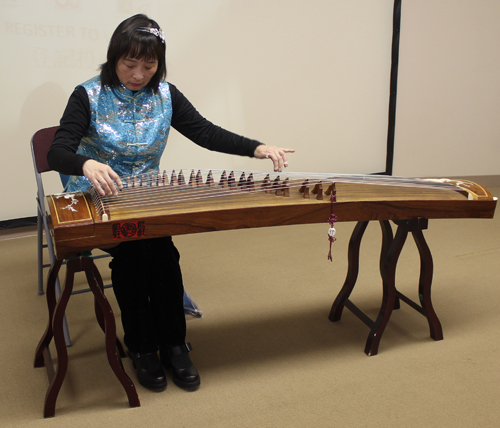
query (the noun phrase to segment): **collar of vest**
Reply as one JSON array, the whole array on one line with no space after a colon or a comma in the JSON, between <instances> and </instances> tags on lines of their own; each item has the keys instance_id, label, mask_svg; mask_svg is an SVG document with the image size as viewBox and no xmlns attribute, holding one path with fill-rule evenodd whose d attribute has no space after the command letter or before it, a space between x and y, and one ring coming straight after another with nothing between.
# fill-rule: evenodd
<instances>
[{"instance_id":1,"label":"collar of vest","mask_svg":"<svg viewBox=\"0 0 500 428\"><path fill-rule=\"evenodd\" d=\"M141 98L144 96L148 97L153 95L153 91L150 87L145 87L138 91L132 91L128 89L122 84L118 87L111 87L107 85L102 88L106 91L110 91L115 97L124 102L136 100ZM88 91L89 90L98 95L101 91L101 82L99 76L95 76L87 81L81 85Z\"/></svg>"},{"instance_id":2,"label":"collar of vest","mask_svg":"<svg viewBox=\"0 0 500 428\"><path fill-rule=\"evenodd\" d=\"M132 91L128 89L122 84L117 88L112 88L113 91L117 97L123 100L130 100L137 99L146 94L146 95L150 96L153 92L151 88L145 87L138 91Z\"/></svg>"}]
</instances>

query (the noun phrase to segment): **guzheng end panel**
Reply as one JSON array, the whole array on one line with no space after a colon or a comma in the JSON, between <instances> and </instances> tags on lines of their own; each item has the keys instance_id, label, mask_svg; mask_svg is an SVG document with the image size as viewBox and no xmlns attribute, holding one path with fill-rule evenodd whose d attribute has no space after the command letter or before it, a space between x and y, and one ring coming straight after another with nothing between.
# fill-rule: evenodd
<instances>
[{"instance_id":1,"label":"guzheng end panel","mask_svg":"<svg viewBox=\"0 0 500 428\"><path fill-rule=\"evenodd\" d=\"M71 242L79 239L83 236L90 237L94 236L94 222L95 214L93 206L82 192L70 193L51 195L46 198L47 204L47 213L49 224L55 245L57 258L62 251L67 241L71 247Z\"/></svg>"}]
</instances>

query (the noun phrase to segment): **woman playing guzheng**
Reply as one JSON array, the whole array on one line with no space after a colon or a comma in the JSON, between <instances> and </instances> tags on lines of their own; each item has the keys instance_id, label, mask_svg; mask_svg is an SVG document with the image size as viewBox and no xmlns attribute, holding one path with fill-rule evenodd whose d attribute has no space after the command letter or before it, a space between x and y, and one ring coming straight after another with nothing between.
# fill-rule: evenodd
<instances>
[{"instance_id":1,"label":"woman playing guzheng","mask_svg":"<svg viewBox=\"0 0 500 428\"><path fill-rule=\"evenodd\" d=\"M287 166L286 154L295 150L265 145L222 129L203 118L181 92L173 85L165 81L166 75L165 42L163 32L156 22L143 15L136 15L120 23L112 36L107 51L107 60L101 67L99 75L76 87L69 100L48 156L49 166L58 172L71 176L64 191L85 190L92 182L101 194L116 194L123 187L119 177L157 170L171 126L198 145L213 151L272 160L274 169L278 171ZM141 384L150 390L161 391L168 385L163 367L171 370L174 384L191 391L200 387L200 377L188 354L191 349L186 342L186 324L183 303L184 290L179 261L179 254L170 237L154 239L127 241L107 250L113 258L110 264L113 287L120 308L125 335L124 340Z\"/></svg>"}]
</instances>

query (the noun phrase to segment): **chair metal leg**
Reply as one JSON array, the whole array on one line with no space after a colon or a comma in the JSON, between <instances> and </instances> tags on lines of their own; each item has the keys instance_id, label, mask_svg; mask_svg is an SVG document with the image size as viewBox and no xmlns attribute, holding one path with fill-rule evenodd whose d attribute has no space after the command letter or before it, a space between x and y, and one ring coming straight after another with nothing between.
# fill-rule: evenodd
<instances>
[{"instance_id":1,"label":"chair metal leg","mask_svg":"<svg viewBox=\"0 0 500 428\"><path fill-rule=\"evenodd\" d=\"M40 214L40 210L38 208L37 223L37 237L38 259L38 295L44 295L43 278L43 224L42 226L43 221Z\"/></svg>"}]
</instances>

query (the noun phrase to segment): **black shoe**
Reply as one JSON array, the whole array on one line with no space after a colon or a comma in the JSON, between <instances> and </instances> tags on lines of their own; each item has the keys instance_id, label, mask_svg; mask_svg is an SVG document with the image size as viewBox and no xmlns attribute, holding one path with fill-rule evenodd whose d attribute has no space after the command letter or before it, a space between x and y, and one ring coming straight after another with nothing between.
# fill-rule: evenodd
<instances>
[{"instance_id":1,"label":"black shoe","mask_svg":"<svg viewBox=\"0 0 500 428\"><path fill-rule=\"evenodd\" d=\"M137 377L140 384L146 388L156 392L160 392L166 389L167 385L167 379L159 360L157 353L137 353L129 352L129 356L132 361L134 367L137 371Z\"/></svg>"},{"instance_id":2,"label":"black shoe","mask_svg":"<svg viewBox=\"0 0 500 428\"><path fill-rule=\"evenodd\" d=\"M172 378L174 383L179 387L189 391L195 391L200 385L200 377L198 372L190 358L188 352L192 350L191 346L188 342L182 345L168 348L162 353L160 350L161 361L164 367L172 369Z\"/></svg>"}]
</instances>

